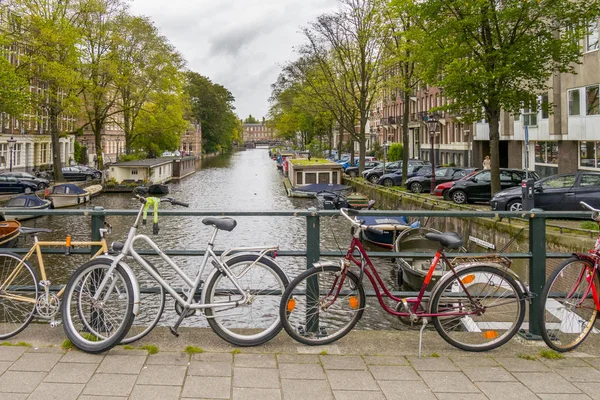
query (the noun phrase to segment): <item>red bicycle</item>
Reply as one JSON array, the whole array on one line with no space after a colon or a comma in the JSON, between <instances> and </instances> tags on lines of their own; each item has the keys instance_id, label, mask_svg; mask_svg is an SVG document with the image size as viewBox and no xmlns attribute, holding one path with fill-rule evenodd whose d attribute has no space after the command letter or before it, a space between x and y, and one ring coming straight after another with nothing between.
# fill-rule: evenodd
<instances>
[{"instance_id":1,"label":"red bicycle","mask_svg":"<svg viewBox=\"0 0 600 400\"><path fill-rule=\"evenodd\" d=\"M594 326L600 305L598 290L600 286L600 279L598 271L600 260L600 234L594 248L587 253L576 253L571 257L563 262L552 272L543 289L540 298L543 316L540 320L540 328L543 339L550 348L560 352L572 350L581 344L591 331L599 332ZM600 225L600 210L594 208L584 202L579 203L592 212L592 219Z\"/></svg>"},{"instance_id":2,"label":"red bicycle","mask_svg":"<svg viewBox=\"0 0 600 400\"><path fill-rule=\"evenodd\" d=\"M387 287L374 267L359 239L361 232L365 230L380 234L377 229L364 225L358 220L349 216L359 214L356 210L341 209L341 214L351 222L355 228L351 242L345 257L335 262L319 262L295 278L286 289L281 299L280 314L283 326L288 334L297 341L309 345L322 345L336 341L352 330L363 314L367 301L363 280L365 274L371 284L379 304L386 312L416 324L421 323L421 340L424 327L430 317L436 329L447 342L458 348L469 351L485 351L501 346L513 337L521 326L525 315L525 305L524 284L508 269L511 261L504 257L493 255L498 262L491 262L489 256L469 257L468 263L455 266L446 256L444 249L459 249L463 244L463 239L456 233L426 233L426 238L440 244L417 297L398 297ZM426 293L426 289L439 262L445 262L449 269L433 287L430 293Z\"/></svg>"}]
</instances>

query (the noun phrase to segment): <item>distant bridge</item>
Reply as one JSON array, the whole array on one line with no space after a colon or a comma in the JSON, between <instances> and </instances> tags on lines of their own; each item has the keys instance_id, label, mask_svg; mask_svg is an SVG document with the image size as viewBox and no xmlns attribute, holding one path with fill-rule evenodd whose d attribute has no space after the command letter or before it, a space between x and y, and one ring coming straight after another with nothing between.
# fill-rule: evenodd
<instances>
[{"instance_id":1,"label":"distant bridge","mask_svg":"<svg viewBox=\"0 0 600 400\"><path fill-rule=\"evenodd\" d=\"M260 141L250 141L244 142L244 147L249 148L254 148L258 146L284 146L286 143L286 141L280 140L262 140Z\"/></svg>"}]
</instances>

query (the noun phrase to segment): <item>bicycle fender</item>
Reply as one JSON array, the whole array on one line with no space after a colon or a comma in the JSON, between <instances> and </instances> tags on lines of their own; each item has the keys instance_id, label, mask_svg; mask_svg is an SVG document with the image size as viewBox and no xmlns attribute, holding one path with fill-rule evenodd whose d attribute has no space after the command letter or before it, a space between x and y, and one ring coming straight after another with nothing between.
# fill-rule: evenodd
<instances>
[{"instance_id":1,"label":"bicycle fender","mask_svg":"<svg viewBox=\"0 0 600 400\"><path fill-rule=\"evenodd\" d=\"M101 255L95 259L101 259L109 261L111 265L118 264L124 269L132 283L134 300L133 309L133 314L138 317L140 310L140 291L138 282L136 277L131 268L122 259L124 256L121 254L115 257L111 255Z\"/></svg>"},{"instance_id":2,"label":"bicycle fender","mask_svg":"<svg viewBox=\"0 0 600 400\"><path fill-rule=\"evenodd\" d=\"M588 261L592 263L593 265L595 262L595 261L598 257L591 253L572 253L572 256L575 257L580 260L584 261Z\"/></svg>"}]
</instances>

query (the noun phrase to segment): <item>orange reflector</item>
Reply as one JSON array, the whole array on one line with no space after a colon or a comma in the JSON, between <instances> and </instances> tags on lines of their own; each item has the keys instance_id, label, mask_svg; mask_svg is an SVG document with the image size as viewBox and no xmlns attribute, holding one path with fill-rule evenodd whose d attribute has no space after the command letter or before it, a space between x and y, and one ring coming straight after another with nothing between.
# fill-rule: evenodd
<instances>
[{"instance_id":1,"label":"orange reflector","mask_svg":"<svg viewBox=\"0 0 600 400\"><path fill-rule=\"evenodd\" d=\"M287 304L287 311L291 313L295 308L296 304L296 300L292 298L292 299L289 300Z\"/></svg>"},{"instance_id":2,"label":"orange reflector","mask_svg":"<svg viewBox=\"0 0 600 400\"><path fill-rule=\"evenodd\" d=\"M71 236L67 236L66 239L66 247L70 247L71 245Z\"/></svg>"},{"instance_id":3,"label":"orange reflector","mask_svg":"<svg viewBox=\"0 0 600 400\"><path fill-rule=\"evenodd\" d=\"M497 332L493 330L490 330L483 333L483 337L487 339L494 339L498 337L498 333Z\"/></svg>"},{"instance_id":4,"label":"orange reflector","mask_svg":"<svg viewBox=\"0 0 600 400\"><path fill-rule=\"evenodd\" d=\"M475 275L471 274L472 275L468 275L461 279L461 282L464 284L469 284L475 280Z\"/></svg>"},{"instance_id":5,"label":"orange reflector","mask_svg":"<svg viewBox=\"0 0 600 400\"><path fill-rule=\"evenodd\" d=\"M359 307L359 303L358 299L354 296L351 296L349 299L349 304L351 308L356 309Z\"/></svg>"}]
</instances>

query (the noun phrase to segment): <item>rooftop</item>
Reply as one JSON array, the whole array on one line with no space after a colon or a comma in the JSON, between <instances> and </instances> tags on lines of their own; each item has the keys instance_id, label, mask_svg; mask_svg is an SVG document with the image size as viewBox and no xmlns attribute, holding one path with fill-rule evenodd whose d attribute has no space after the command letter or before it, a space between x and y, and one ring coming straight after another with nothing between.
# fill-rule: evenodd
<instances>
[{"instance_id":1,"label":"rooftop","mask_svg":"<svg viewBox=\"0 0 600 400\"><path fill-rule=\"evenodd\" d=\"M168 157L164 158L148 159L137 160L122 162L111 164L111 167L115 166L120 167L150 167L162 165L172 162L175 158L182 158L180 157Z\"/></svg>"},{"instance_id":2,"label":"rooftop","mask_svg":"<svg viewBox=\"0 0 600 400\"><path fill-rule=\"evenodd\" d=\"M290 160L291 163L296 166L330 166L335 167L337 166L341 168L341 165L330 161L325 159L313 158L310 159L306 158L300 158L298 159L294 159Z\"/></svg>"}]
</instances>

